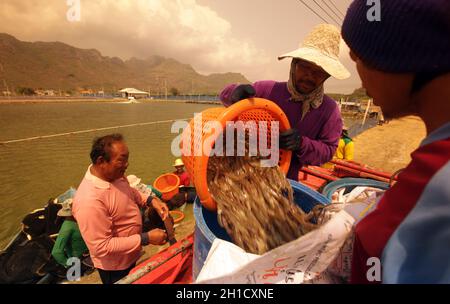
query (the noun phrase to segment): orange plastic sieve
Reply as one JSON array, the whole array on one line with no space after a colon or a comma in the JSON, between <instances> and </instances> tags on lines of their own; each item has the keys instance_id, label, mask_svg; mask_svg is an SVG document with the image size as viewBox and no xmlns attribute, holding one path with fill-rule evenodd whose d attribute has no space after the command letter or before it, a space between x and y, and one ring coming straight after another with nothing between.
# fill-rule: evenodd
<instances>
[{"instance_id":1,"label":"orange plastic sieve","mask_svg":"<svg viewBox=\"0 0 450 304\"><path fill-rule=\"evenodd\" d=\"M153 187L162 193L162 199L167 201L168 200L169 200L175 195L179 193L180 178L176 175L172 173L167 173L169 174L164 174L158 177L154 182Z\"/></svg>"},{"instance_id":2,"label":"orange plastic sieve","mask_svg":"<svg viewBox=\"0 0 450 304\"><path fill-rule=\"evenodd\" d=\"M205 125L211 121L218 121L224 130L228 121L239 121L246 122L253 121L257 123L264 121L270 126L270 123L278 120L280 133L290 128L290 124L283 110L277 105L271 101L260 98L250 98L238 102L227 108L222 107L218 108L211 108L206 110L201 113L201 120L193 118L189 124L190 128L185 129L183 133L181 145L182 149L182 158L186 168L196 189L200 201L204 207L211 211L216 211L217 207L216 203L212 198L209 192L207 182L207 172L209 156L217 138L220 134L213 135L211 131L205 130ZM278 165L285 174L288 172L291 160L292 152L280 149ZM211 143L204 150L201 156L196 156L194 152L195 144L203 144L206 140ZM190 148L190 154L183 149L183 143L190 143L190 147L184 147L185 148ZM271 140L270 127L266 133L268 144ZM194 127L200 128L201 121L201 132L195 132ZM201 138L194 139L196 136Z\"/></svg>"}]
</instances>

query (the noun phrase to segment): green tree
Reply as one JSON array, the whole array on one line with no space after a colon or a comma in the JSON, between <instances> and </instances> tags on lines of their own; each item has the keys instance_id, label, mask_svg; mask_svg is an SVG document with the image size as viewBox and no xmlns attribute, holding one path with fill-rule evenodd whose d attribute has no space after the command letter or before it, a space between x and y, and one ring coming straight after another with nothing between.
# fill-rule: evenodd
<instances>
[{"instance_id":1,"label":"green tree","mask_svg":"<svg viewBox=\"0 0 450 304\"><path fill-rule=\"evenodd\" d=\"M177 88L173 87L170 89L170 92L173 97L174 96L178 96L180 92L179 91Z\"/></svg>"}]
</instances>

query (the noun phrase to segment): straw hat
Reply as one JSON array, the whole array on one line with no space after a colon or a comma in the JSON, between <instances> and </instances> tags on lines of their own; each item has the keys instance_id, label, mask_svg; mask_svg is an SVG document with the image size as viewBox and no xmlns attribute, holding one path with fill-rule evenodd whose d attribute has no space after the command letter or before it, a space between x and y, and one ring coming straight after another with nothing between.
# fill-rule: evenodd
<instances>
[{"instance_id":1,"label":"straw hat","mask_svg":"<svg viewBox=\"0 0 450 304\"><path fill-rule=\"evenodd\" d=\"M175 167L184 166L184 164L182 160L183 159L176 159L173 165Z\"/></svg>"},{"instance_id":2,"label":"straw hat","mask_svg":"<svg viewBox=\"0 0 450 304\"><path fill-rule=\"evenodd\" d=\"M126 177L128 178L127 179L131 187L135 187L139 185L141 181L141 179L134 175L130 175Z\"/></svg>"},{"instance_id":3,"label":"straw hat","mask_svg":"<svg viewBox=\"0 0 450 304\"><path fill-rule=\"evenodd\" d=\"M300 45L298 49L278 57L279 61L288 57L302 59L316 64L324 69L329 74L335 78L340 80L350 78L350 73L339 60L339 50L341 38L340 32L338 28L330 24L320 24L314 28Z\"/></svg>"},{"instance_id":4,"label":"straw hat","mask_svg":"<svg viewBox=\"0 0 450 304\"><path fill-rule=\"evenodd\" d=\"M58 211L57 216L63 217L67 217L72 216L72 206L73 200L71 199L67 199L61 204L62 206L62 208Z\"/></svg>"}]
</instances>

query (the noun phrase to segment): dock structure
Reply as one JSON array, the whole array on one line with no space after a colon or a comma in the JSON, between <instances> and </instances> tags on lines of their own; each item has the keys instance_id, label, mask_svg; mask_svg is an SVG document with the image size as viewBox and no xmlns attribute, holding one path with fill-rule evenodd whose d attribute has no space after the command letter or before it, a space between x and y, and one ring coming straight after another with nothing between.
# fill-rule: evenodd
<instances>
[{"instance_id":1,"label":"dock structure","mask_svg":"<svg viewBox=\"0 0 450 304\"><path fill-rule=\"evenodd\" d=\"M361 104L363 109L365 109L366 114L365 115L364 120L366 117L367 116L371 118L376 118L380 124L380 122L384 122L384 116L382 112L381 107L375 105L374 106L372 98L367 100L362 100Z\"/></svg>"},{"instance_id":2,"label":"dock structure","mask_svg":"<svg viewBox=\"0 0 450 304\"><path fill-rule=\"evenodd\" d=\"M376 118L380 124L385 121L384 116L380 107L373 104L373 99L359 99L351 100L342 98L338 101L338 105L342 115L345 116L362 116L363 120L363 126L367 118Z\"/></svg>"},{"instance_id":3,"label":"dock structure","mask_svg":"<svg viewBox=\"0 0 450 304\"><path fill-rule=\"evenodd\" d=\"M361 101L359 100L350 100L350 102L348 98L345 98L347 99L341 98L338 103L341 111L353 111L360 112L361 108Z\"/></svg>"},{"instance_id":4,"label":"dock structure","mask_svg":"<svg viewBox=\"0 0 450 304\"><path fill-rule=\"evenodd\" d=\"M119 91L119 93L121 93L123 98L127 98L132 97L137 99L138 98L145 98L150 96L150 93L133 88L125 88Z\"/></svg>"}]
</instances>

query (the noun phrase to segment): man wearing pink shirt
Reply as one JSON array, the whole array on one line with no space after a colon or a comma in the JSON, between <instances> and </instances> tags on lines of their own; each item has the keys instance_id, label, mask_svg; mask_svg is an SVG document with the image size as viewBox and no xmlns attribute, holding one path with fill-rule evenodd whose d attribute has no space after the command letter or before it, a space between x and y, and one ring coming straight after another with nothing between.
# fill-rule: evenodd
<instances>
[{"instance_id":1,"label":"man wearing pink shirt","mask_svg":"<svg viewBox=\"0 0 450 304\"><path fill-rule=\"evenodd\" d=\"M82 236L88 247L94 265L98 270L103 284L111 284L126 276L135 265L139 257L142 247L150 244L161 245L166 242L167 236L164 230L154 229L147 233L142 233L142 222L140 207L153 207L164 221L168 214L168 207L156 198L142 194L130 186L124 174L128 166L129 151L122 135L118 134L113 134L95 139L92 148L90 155L92 161L74 197L72 212L78 223Z\"/></svg>"}]
</instances>

